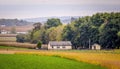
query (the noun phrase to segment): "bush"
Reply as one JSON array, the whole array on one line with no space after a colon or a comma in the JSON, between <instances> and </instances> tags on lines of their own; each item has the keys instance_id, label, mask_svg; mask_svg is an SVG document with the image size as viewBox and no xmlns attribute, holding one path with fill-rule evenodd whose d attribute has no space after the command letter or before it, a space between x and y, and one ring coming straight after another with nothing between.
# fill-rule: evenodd
<instances>
[{"instance_id":1,"label":"bush","mask_svg":"<svg viewBox=\"0 0 120 69\"><path fill-rule=\"evenodd\" d=\"M40 50L42 43L40 40L37 44L37 46Z\"/></svg>"},{"instance_id":2,"label":"bush","mask_svg":"<svg viewBox=\"0 0 120 69\"><path fill-rule=\"evenodd\" d=\"M17 40L15 41L23 43L25 42L25 34L19 34L16 36Z\"/></svg>"},{"instance_id":3,"label":"bush","mask_svg":"<svg viewBox=\"0 0 120 69\"><path fill-rule=\"evenodd\" d=\"M39 41L36 39L32 39L34 40L31 40L32 45L33 44L37 44Z\"/></svg>"}]
</instances>

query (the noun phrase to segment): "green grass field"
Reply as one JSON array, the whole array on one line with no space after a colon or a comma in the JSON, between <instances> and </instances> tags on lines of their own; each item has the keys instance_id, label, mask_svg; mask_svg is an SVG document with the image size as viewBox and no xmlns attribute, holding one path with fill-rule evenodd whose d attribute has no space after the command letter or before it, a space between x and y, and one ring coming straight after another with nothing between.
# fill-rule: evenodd
<instances>
[{"instance_id":1,"label":"green grass field","mask_svg":"<svg viewBox=\"0 0 120 69\"><path fill-rule=\"evenodd\" d=\"M0 64L1 62L0 67L0 69L106 69L100 66L90 64L81 62L79 62L72 60L62 58L58 57L43 56L33 55L26 55L10 54L0 54Z\"/></svg>"}]
</instances>

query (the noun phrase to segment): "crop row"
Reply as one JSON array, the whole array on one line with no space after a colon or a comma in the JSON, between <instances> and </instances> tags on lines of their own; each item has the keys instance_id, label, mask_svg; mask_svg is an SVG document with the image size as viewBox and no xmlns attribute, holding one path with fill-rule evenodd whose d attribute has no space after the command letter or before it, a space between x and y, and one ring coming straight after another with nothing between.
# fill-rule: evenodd
<instances>
[{"instance_id":1,"label":"crop row","mask_svg":"<svg viewBox=\"0 0 120 69\"><path fill-rule=\"evenodd\" d=\"M16 42L16 37L0 37L0 42Z\"/></svg>"},{"instance_id":2,"label":"crop row","mask_svg":"<svg viewBox=\"0 0 120 69\"><path fill-rule=\"evenodd\" d=\"M16 34L0 34L0 37L16 37Z\"/></svg>"},{"instance_id":3,"label":"crop row","mask_svg":"<svg viewBox=\"0 0 120 69\"><path fill-rule=\"evenodd\" d=\"M16 47L29 48L36 48L36 44L24 43L11 42L0 42L0 46L9 46Z\"/></svg>"}]
</instances>

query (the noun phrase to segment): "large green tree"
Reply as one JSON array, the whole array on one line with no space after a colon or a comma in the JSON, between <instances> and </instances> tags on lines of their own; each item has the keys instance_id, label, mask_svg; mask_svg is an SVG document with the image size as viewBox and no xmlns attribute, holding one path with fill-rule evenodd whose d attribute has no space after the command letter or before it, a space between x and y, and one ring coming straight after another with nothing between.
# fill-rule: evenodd
<instances>
[{"instance_id":1,"label":"large green tree","mask_svg":"<svg viewBox=\"0 0 120 69\"><path fill-rule=\"evenodd\" d=\"M88 16L80 18L76 20L70 24L65 27L63 31L63 39L65 40L69 40L73 42L71 43L75 46L85 48L89 48L92 44L97 43L103 46L101 47L104 48L119 48L120 44L120 35L119 37L120 33L119 35L120 27L120 14L119 12L117 13L99 13L92 15L94 16L88 17Z\"/></svg>"},{"instance_id":2,"label":"large green tree","mask_svg":"<svg viewBox=\"0 0 120 69\"><path fill-rule=\"evenodd\" d=\"M63 24L61 23L60 19L54 18L51 19L48 19L46 25L45 23L46 28L56 27Z\"/></svg>"}]
</instances>

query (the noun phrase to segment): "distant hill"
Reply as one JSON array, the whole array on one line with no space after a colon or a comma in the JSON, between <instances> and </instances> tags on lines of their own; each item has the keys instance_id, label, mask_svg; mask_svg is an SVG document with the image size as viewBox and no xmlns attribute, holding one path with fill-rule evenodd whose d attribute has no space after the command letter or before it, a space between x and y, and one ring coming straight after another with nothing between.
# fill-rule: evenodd
<instances>
[{"instance_id":1,"label":"distant hill","mask_svg":"<svg viewBox=\"0 0 120 69\"><path fill-rule=\"evenodd\" d=\"M22 19L29 22L38 22L45 23L48 19L55 18L59 18L60 19L62 23L67 23L65 24L70 23L71 19L72 18L76 19L80 17L81 16L54 16L50 17L42 17L34 18Z\"/></svg>"},{"instance_id":2,"label":"distant hill","mask_svg":"<svg viewBox=\"0 0 120 69\"><path fill-rule=\"evenodd\" d=\"M32 24L30 25L34 24L32 22L28 22L24 20L12 19L0 19L0 25L11 26L22 26L29 25Z\"/></svg>"},{"instance_id":3,"label":"distant hill","mask_svg":"<svg viewBox=\"0 0 120 69\"><path fill-rule=\"evenodd\" d=\"M8 31L11 31L13 27L16 29L16 32L26 32L33 29L33 24L37 22L41 22L42 24L46 23L47 20L53 18L59 18L63 24L67 24L71 22L71 21L76 19L80 17L78 16L63 16L59 17L55 16L57 17L53 16L55 17L45 17L31 18L19 20L17 19L0 19L0 27L2 27L3 24L5 26L3 28L0 28L1 29Z\"/></svg>"},{"instance_id":4,"label":"distant hill","mask_svg":"<svg viewBox=\"0 0 120 69\"><path fill-rule=\"evenodd\" d=\"M44 22L45 24L47 20L53 18L59 18L60 19L62 23L66 24L71 22L71 20L79 18L81 16L60 16L62 17L58 16L54 16L52 17L43 17L33 18L29 18L20 20L16 19L0 19L0 25L11 26L21 26L32 25L36 22L40 22L44 24Z\"/></svg>"}]
</instances>

